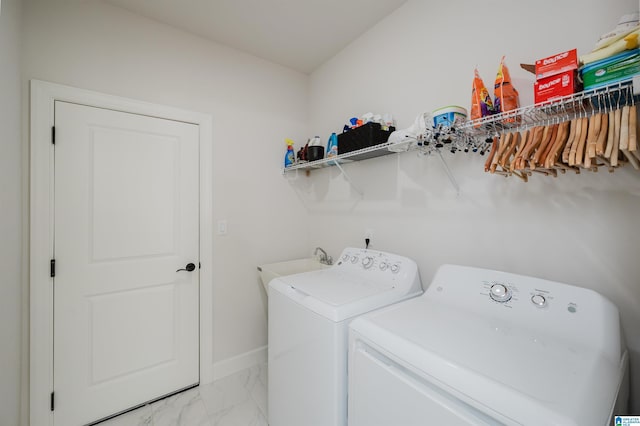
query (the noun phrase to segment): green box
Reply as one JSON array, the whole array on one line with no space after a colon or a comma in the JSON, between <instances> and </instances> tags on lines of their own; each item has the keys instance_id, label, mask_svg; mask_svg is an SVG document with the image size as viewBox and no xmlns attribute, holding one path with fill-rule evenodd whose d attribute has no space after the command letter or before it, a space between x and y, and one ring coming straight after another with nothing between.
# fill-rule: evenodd
<instances>
[{"instance_id":1,"label":"green box","mask_svg":"<svg viewBox=\"0 0 640 426\"><path fill-rule=\"evenodd\" d=\"M640 74L640 49L633 49L635 50L626 51L608 58L595 62L584 67L580 70L584 86L584 90L592 89L604 86L612 83L631 78L633 75Z\"/></svg>"}]
</instances>

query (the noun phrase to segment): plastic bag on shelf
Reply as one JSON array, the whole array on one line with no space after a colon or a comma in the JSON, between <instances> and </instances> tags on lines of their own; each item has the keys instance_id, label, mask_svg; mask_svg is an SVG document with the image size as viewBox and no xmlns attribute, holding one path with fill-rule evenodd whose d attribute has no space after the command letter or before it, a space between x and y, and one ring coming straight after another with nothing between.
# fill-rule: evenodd
<instances>
[{"instance_id":1,"label":"plastic bag on shelf","mask_svg":"<svg viewBox=\"0 0 640 426\"><path fill-rule=\"evenodd\" d=\"M494 107L489 93L481 77L480 77L478 69L476 67L475 71L472 90L471 120L478 119L492 114Z\"/></svg>"}]
</instances>

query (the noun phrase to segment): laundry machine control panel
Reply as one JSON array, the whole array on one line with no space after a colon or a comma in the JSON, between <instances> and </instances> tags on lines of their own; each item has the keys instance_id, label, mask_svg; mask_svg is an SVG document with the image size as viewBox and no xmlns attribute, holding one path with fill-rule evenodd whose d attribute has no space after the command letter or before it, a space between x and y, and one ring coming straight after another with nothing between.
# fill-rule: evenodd
<instances>
[{"instance_id":1,"label":"laundry machine control panel","mask_svg":"<svg viewBox=\"0 0 640 426\"><path fill-rule=\"evenodd\" d=\"M383 273L399 274L403 269L403 265L410 264L415 265L415 263L409 259L402 256L373 250L352 248L346 248L341 255L337 265L345 269L359 270L360 269L376 271Z\"/></svg>"},{"instance_id":2,"label":"laundry machine control panel","mask_svg":"<svg viewBox=\"0 0 640 426\"><path fill-rule=\"evenodd\" d=\"M540 309L547 309L552 301L555 299L552 288L548 285L543 285L541 280L535 285L531 285L532 283L527 282L527 276L522 279L513 278L509 280L482 280L480 294L487 297L490 301L505 305L511 308L520 303Z\"/></svg>"},{"instance_id":3,"label":"laundry machine control panel","mask_svg":"<svg viewBox=\"0 0 640 426\"><path fill-rule=\"evenodd\" d=\"M529 312L539 320L544 317L548 321L567 316L575 317L588 312L588 316L595 315L596 308L591 306L602 298L596 297L591 290L542 279L499 271L452 265L443 265L427 290L428 294L442 302L477 310L495 311L504 308L506 314L513 315L517 312Z\"/></svg>"},{"instance_id":4,"label":"laundry machine control panel","mask_svg":"<svg viewBox=\"0 0 640 426\"><path fill-rule=\"evenodd\" d=\"M345 248L340 256L338 261L333 267L335 270L350 276L354 279L387 288L414 288L422 292L422 288L416 263L411 259L395 254L375 250L355 248Z\"/></svg>"}]
</instances>

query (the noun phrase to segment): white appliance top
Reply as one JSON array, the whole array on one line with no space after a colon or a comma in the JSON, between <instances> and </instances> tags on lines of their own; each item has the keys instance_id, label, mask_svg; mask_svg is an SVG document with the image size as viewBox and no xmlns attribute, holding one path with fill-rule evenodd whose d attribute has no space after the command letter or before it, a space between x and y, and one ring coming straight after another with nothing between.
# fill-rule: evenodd
<instances>
[{"instance_id":1,"label":"white appliance top","mask_svg":"<svg viewBox=\"0 0 640 426\"><path fill-rule=\"evenodd\" d=\"M345 248L336 264L326 269L285 276L272 280L269 286L271 291L280 291L315 312L337 322L422 293L422 287L416 263L412 260L402 256L369 249Z\"/></svg>"},{"instance_id":2,"label":"white appliance top","mask_svg":"<svg viewBox=\"0 0 640 426\"><path fill-rule=\"evenodd\" d=\"M357 339L363 339L374 348L382 349L402 363L477 408L514 423L575 425L606 424L614 404L627 356L622 339L617 308L609 301L594 291L549 281L496 271L461 266L445 265L440 268L425 294L420 297L360 317L351 323L351 329Z\"/></svg>"}]
</instances>

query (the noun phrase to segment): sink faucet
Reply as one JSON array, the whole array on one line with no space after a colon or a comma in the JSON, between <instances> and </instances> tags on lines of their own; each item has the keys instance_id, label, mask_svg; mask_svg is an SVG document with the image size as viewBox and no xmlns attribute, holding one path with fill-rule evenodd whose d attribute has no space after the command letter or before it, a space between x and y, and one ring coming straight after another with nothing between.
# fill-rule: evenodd
<instances>
[{"instance_id":1,"label":"sink faucet","mask_svg":"<svg viewBox=\"0 0 640 426\"><path fill-rule=\"evenodd\" d=\"M326 251L324 250L320 247L316 247L315 251L314 252L314 256L318 256L318 252L320 254L319 258L319 262L326 265L332 265L333 261L332 257L327 255Z\"/></svg>"}]
</instances>

